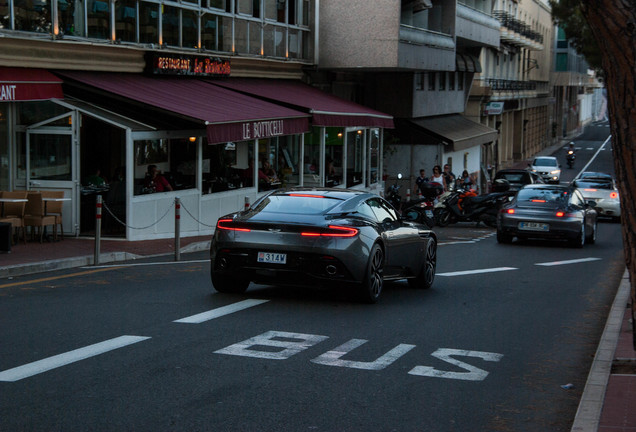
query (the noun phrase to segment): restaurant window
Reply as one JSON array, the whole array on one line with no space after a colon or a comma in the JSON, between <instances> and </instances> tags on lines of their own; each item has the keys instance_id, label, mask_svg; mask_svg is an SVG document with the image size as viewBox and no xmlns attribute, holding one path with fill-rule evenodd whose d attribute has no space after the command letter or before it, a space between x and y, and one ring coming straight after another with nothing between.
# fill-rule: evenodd
<instances>
[{"instance_id":1,"label":"restaurant window","mask_svg":"<svg viewBox=\"0 0 636 432\"><path fill-rule=\"evenodd\" d=\"M60 34L72 36L75 35L80 36L84 35L84 30L83 7L84 3L64 0L58 0L58 26Z\"/></svg>"},{"instance_id":2,"label":"restaurant window","mask_svg":"<svg viewBox=\"0 0 636 432\"><path fill-rule=\"evenodd\" d=\"M367 159L369 164L367 172L367 186L368 186L378 183L379 164L380 160L379 156L380 146L380 129L370 129L368 132L368 144Z\"/></svg>"},{"instance_id":3,"label":"restaurant window","mask_svg":"<svg viewBox=\"0 0 636 432\"><path fill-rule=\"evenodd\" d=\"M158 36L158 9L159 5L152 3L144 2L140 2L140 43L158 43L159 39Z\"/></svg>"},{"instance_id":4,"label":"restaurant window","mask_svg":"<svg viewBox=\"0 0 636 432\"><path fill-rule=\"evenodd\" d=\"M203 14L201 21L202 28L201 33L201 38L202 48L210 50L219 50L219 46L222 46L222 41L220 44L219 41L222 37L222 28L219 32L219 21L224 17L208 14Z\"/></svg>"},{"instance_id":5,"label":"restaurant window","mask_svg":"<svg viewBox=\"0 0 636 432\"><path fill-rule=\"evenodd\" d=\"M30 152L29 159L30 163L29 168L29 180L56 180L65 181L72 180L72 158L71 154L72 146L71 134L47 134L31 133L29 145Z\"/></svg>"},{"instance_id":6,"label":"restaurant window","mask_svg":"<svg viewBox=\"0 0 636 432\"><path fill-rule=\"evenodd\" d=\"M361 130L356 130L347 132L347 141L346 145L347 149L346 187L354 186L362 183L363 169L364 135L364 131L360 129Z\"/></svg>"},{"instance_id":7,"label":"restaurant window","mask_svg":"<svg viewBox=\"0 0 636 432\"><path fill-rule=\"evenodd\" d=\"M330 187L341 185L343 180L344 142L344 129L332 127L325 129L325 174L326 186Z\"/></svg>"},{"instance_id":8,"label":"restaurant window","mask_svg":"<svg viewBox=\"0 0 636 432\"><path fill-rule=\"evenodd\" d=\"M87 37L92 38L105 39L109 39L109 2L101 0L87 0Z\"/></svg>"},{"instance_id":9,"label":"restaurant window","mask_svg":"<svg viewBox=\"0 0 636 432\"><path fill-rule=\"evenodd\" d=\"M136 6L137 2L134 0L127 0L121 1L115 2L116 8L115 12L116 20L115 28L116 32L116 39L127 42L136 42L136 36L137 14Z\"/></svg>"},{"instance_id":10,"label":"restaurant window","mask_svg":"<svg viewBox=\"0 0 636 432\"><path fill-rule=\"evenodd\" d=\"M300 143L301 135L293 135L264 139L260 139L258 147L258 175L259 191L282 187L299 185L299 177Z\"/></svg>"},{"instance_id":11,"label":"restaurant window","mask_svg":"<svg viewBox=\"0 0 636 432\"><path fill-rule=\"evenodd\" d=\"M181 11L182 15L182 46L188 48L197 48L199 43L198 36L198 21L197 12L189 10L184 9Z\"/></svg>"},{"instance_id":12,"label":"restaurant window","mask_svg":"<svg viewBox=\"0 0 636 432\"><path fill-rule=\"evenodd\" d=\"M162 30L161 41L162 45L179 46L179 9L171 6L161 5L162 11Z\"/></svg>"},{"instance_id":13,"label":"restaurant window","mask_svg":"<svg viewBox=\"0 0 636 432\"><path fill-rule=\"evenodd\" d=\"M150 179L148 175L149 167L154 166L163 176L174 190L191 189L196 187L196 153L197 142L184 139L163 139L141 140L135 141L135 184L134 189L135 195L167 191L156 190L156 186L150 184Z\"/></svg>"},{"instance_id":14,"label":"restaurant window","mask_svg":"<svg viewBox=\"0 0 636 432\"><path fill-rule=\"evenodd\" d=\"M15 30L19 30L31 32L44 33L51 33L52 28L51 21L51 3L45 0L14 0L14 16Z\"/></svg>"},{"instance_id":15,"label":"restaurant window","mask_svg":"<svg viewBox=\"0 0 636 432\"><path fill-rule=\"evenodd\" d=\"M60 115L67 111L67 108L55 103L48 101L40 101L36 102L21 102L17 104L17 115L16 124L20 125L29 126Z\"/></svg>"},{"instance_id":16,"label":"restaurant window","mask_svg":"<svg viewBox=\"0 0 636 432\"><path fill-rule=\"evenodd\" d=\"M322 186L320 175L320 164L321 160L320 143L320 136L321 128L314 127L311 132L304 135L303 186Z\"/></svg>"},{"instance_id":17,"label":"restaurant window","mask_svg":"<svg viewBox=\"0 0 636 432\"><path fill-rule=\"evenodd\" d=\"M243 141L239 142L229 142L217 144L203 144L203 166L202 170L203 186L203 194L213 193L253 186L254 169L253 146L255 141Z\"/></svg>"}]
</instances>

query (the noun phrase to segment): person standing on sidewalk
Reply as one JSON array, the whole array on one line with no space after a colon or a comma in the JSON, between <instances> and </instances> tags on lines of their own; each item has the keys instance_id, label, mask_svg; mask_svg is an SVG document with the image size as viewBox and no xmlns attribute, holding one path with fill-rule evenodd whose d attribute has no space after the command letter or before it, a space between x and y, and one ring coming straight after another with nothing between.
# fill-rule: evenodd
<instances>
[{"instance_id":1,"label":"person standing on sidewalk","mask_svg":"<svg viewBox=\"0 0 636 432\"><path fill-rule=\"evenodd\" d=\"M423 184L429 181L428 177L425 176L425 169L420 169L419 172L419 176L417 177L415 182L414 193L418 193L421 189L422 184Z\"/></svg>"}]
</instances>

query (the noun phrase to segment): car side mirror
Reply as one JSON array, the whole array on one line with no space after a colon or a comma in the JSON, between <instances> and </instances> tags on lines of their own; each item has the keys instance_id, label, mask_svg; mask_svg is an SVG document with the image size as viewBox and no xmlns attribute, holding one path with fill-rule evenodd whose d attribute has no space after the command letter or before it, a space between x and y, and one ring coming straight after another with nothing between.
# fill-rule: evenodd
<instances>
[{"instance_id":1,"label":"car side mirror","mask_svg":"<svg viewBox=\"0 0 636 432\"><path fill-rule=\"evenodd\" d=\"M596 201L592 200L590 200L586 202L587 205L591 207L596 207L597 205Z\"/></svg>"}]
</instances>

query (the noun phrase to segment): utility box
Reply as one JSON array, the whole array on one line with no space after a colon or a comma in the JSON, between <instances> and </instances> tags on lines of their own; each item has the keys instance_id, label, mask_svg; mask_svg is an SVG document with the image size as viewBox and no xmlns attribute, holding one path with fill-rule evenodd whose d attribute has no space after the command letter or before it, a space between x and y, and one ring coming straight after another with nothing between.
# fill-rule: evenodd
<instances>
[{"instance_id":1,"label":"utility box","mask_svg":"<svg viewBox=\"0 0 636 432\"><path fill-rule=\"evenodd\" d=\"M0 253L9 253L11 250L12 224L10 223L4 222L0 222Z\"/></svg>"}]
</instances>

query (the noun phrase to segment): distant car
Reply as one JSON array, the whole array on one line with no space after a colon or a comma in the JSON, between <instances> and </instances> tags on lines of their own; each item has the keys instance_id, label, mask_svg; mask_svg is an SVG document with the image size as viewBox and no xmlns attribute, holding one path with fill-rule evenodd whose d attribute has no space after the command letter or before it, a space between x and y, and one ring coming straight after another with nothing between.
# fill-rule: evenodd
<instances>
[{"instance_id":1,"label":"distant car","mask_svg":"<svg viewBox=\"0 0 636 432\"><path fill-rule=\"evenodd\" d=\"M561 170L557 158L552 156L539 156L534 159L530 165L529 170L541 176L545 183L559 183L560 179Z\"/></svg>"},{"instance_id":2,"label":"distant car","mask_svg":"<svg viewBox=\"0 0 636 432\"><path fill-rule=\"evenodd\" d=\"M510 190L516 191L528 184L543 184L544 182L541 176L531 171L523 169L502 169L497 172L493 180L502 179L507 180L510 185Z\"/></svg>"},{"instance_id":3,"label":"distant car","mask_svg":"<svg viewBox=\"0 0 636 432\"><path fill-rule=\"evenodd\" d=\"M503 207L498 215L497 226L497 242L502 243L511 243L514 237L521 239L531 238L560 239L568 240L573 247L583 247L584 243L592 244L596 241L597 225L597 213L592 202L586 202L581 193L571 186L559 185L528 185L520 189L511 203Z\"/></svg>"},{"instance_id":4,"label":"distant car","mask_svg":"<svg viewBox=\"0 0 636 432\"><path fill-rule=\"evenodd\" d=\"M603 217L609 217L615 220L620 220L621 212L619 194L616 184L612 176L606 173L590 172L584 172L572 182L572 186L580 192L586 200L593 200L596 204L596 211Z\"/></svg>"},{"instance_id":5,"label":"distant car","mask_svg":"<svg viewBox=\"0 0 636 432\"><path fill-rule=\"evenodd\" d=\"M317 189L293 188L273 191L256 201L249 209L224 216L218 219L210 250L211 262L211 281L216 290L222 292L244 292L251 282L279 285L308 286L340 286L357 288L364 301L374 303L380 297L384 281L406 279L411 287L426 289L432 286L436 272L437 238L433 231L400 215L384 198L363 191L323 188Z\"/></svg>"}]
</instances>

